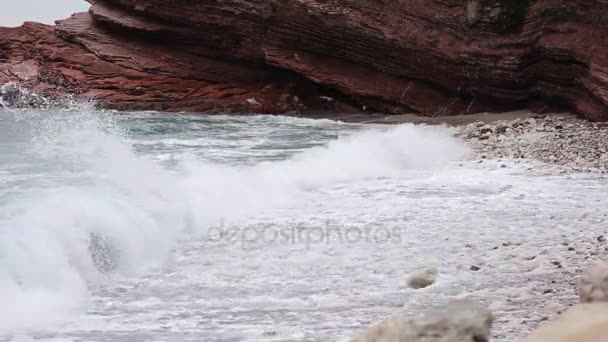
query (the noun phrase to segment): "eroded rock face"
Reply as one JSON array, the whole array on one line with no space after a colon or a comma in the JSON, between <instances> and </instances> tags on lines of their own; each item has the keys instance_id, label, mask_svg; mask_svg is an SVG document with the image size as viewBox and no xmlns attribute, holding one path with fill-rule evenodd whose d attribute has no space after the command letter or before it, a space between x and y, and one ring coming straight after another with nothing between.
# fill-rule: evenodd
<instances>
[{"instance_id":1,"label":"eroded rock face","mask_svg":"<svg viewBox=\"0 0 608 342\"><path fill-rule=\"evenodd\" d=\"M56 28L35 24L13 29L0 29L0 82L16 80L50 93L69 91L83 97L91 97L110 107L197 111L202 110L268 112L377 111L392 113L413 111L432 116L524 108L572 110L592 120L608 120L608 42L604 38L608 29L608 3L582 0L379 0L170 0L96 0L88 13L77 14L59 23Z\"/></svg>"},{"instance_id":2,"label":"eroded rock face","mask_svg":"<svg viewBox=\"0 0 608 342\"><path fill-rule=\"evenodd\" d=\"M366 332L354 340L354 342L454 342L458 341L485 342L489 341L490 331L493 320L490 312L474 303L466 301L450 303L446 309L426 313L421 318L405 319L389 319L371 328Z\"/></svg>"},{"instance_id":3,"label":"eroded rock face","mask_svg":"<svg viewBox=\"0 0 608 342\"><path fill-rule=\"evenodd\" d=\"M70 95L85 99L95 99L103 106L118 109L166 110L171 111L218 111L227 112L240 111L278 113L301 110L305 107L315 111L331 110L342 105L339 100L324 101L321 97L321 87L295 74L266 67L248 67L235 62L223 62L180 49L164 42L146 41L135 38L124 38L115 32L110 32L96 26L88 13L81 13L60 24L57 28L35 23L27 23L19 28L0 28L0 84L12 81L39 94L52 97Z\"/></svg>"}]
</instances>

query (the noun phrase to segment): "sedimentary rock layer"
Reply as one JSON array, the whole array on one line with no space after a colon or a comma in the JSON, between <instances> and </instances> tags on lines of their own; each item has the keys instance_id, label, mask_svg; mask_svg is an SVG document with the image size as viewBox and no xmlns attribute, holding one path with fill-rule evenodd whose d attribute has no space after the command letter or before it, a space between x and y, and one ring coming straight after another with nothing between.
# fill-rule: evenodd
<instances>
[{"instance_id":1,"label":"sedimentary rock layer","mask_svg":"<svg viewBox=\"0 0 608 342\"><path fill-rule=\"evenodd\" d=\"M53 93L70 92L80 97L93 98L108 107L201 111L296 112L309 113L364 110L390 113L413 112L434 116L527 108L539 110L571 110L592 120L608 120L608 41L604 39L608 32L608 1L569 0L149 0L96 0L88 13L79 13L53 27L30 23L18 28L0 30L0 82L15 80L42 91Z\"/></svg>"}]
</instances>

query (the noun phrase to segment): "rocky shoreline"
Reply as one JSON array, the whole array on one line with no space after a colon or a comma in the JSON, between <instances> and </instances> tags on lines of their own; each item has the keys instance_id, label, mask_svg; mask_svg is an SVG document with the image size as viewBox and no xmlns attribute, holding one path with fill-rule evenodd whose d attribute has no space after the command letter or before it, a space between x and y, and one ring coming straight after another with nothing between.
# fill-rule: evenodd
<instances>
[{"instance_id":1,"label":"rocky shoreline","mask_svg":"<svg viewBox=\"0 0 608 342\"><path fill-rule=\"evenodd\" d=\"M421 122L427 124L456 124L455 133L469 144L475 153L474 163L493 163L502 168L520 167L536 172L562 174L589 174L603 177L608 171L608 159L605 152L608 148L608 124L595 123L567 114L540 115L530 112L485 114L424 120L418 117L403 116L401 122ZM552 320L569 311L569 307L575 304L577 281L583 267L588 261L605 255L607 235L598 235L585 241L575 236L565 236L559 241L550 242L554 249L559 249L560 259L547 259L543 251L533 252L524 239L520 241L499 241L492 253L502 256L515 258L514 262L523 264L531 269L551 269L550 275L522 288L520 293L501 293L510 303L498 302L490 303L488 311L501 311L506 306L518 306L524 311L535 305L541 307L538 311L526 313L525 319L494 315L494 324L502 329L492 340L515 341L509 337L515 334L526 335L544 322ZM453 321L454 308L449 307L447 313L439 311L431 314L422 325L413 324L409 319L392 320L379 329L375 328L367 336L376 336L358 340L368 342L374 341L385 342L400 341L394 336L400 336L403 327L419 331L460 324L447 338L426 340L406 339L406 341L436 341L455 342L452 336L463 336L468 330L462 328L462 321ZM434 270L424 271L419 281L412 286L421 291L442 276ZM481 322L466 320L478 331L485 331L488 321L484 317ZM602 277L596 277L592 271L584 277L592 282L601 282ZM593 302L598 297L593 291L605 285L600 285L586 291ZM470 265L470 272L484 272L485 265ZM485 309L466 310L468 316L471 312L487 317ZM581 220L582 227L589 223L597 224L584 216ZM357 122L360 116L354 115L343 121ZM384 334L385 330L390 331L390 338L377 336ZM379 116L377 122L388 123L383 118ZM477 248L473 242L465 248ZM548 341L541 339L531 339L535 342ZM464 307L459 304L455 306L459 310ZM560 219L547 216L547 220ZM489 333L475 336L490 336ZM478 338L472 341L486 341Z\"/></svg>"},{"instance_id":2,"label":"rocky shoreline","mask_svg":"<svg viewBox=\"0 0 608 342\"><path fill-rule=\"evenodd\" d=\"M474 160L478 163L493 163L502 168L520 167L534 172L572 175L587 174L602 176L608 172L608 125L589 121L567 114L538 114L530 112L499 113L433 118L423 118L412 115L395 116L358 114L340 116L328 115L323 118L340 119L347 122L398 124L408 122L428 124L456 124L456 135L467 141L474 151ZM532 254L524 241L498 241L495 252L506 256L517 255L517 261L531 268L551 268L555 271L550 276L522 289L520 293L504 293L510 305L520 306L524 311L532 305L542 306L539 311L527 313L523 321L514 321L512 317L494 316L494 324L502 329L493 339L513 341L509 338L514 334L525 335L539 325L563 315L564 319L574 315L577 322L581 320L578 309L585 313L597 309L576 306L572 315L562 314L572 311L568 308L574 305L575 291L582 264L606 254L605 243L608 235L598 235L589 240L578 240L574 237L564 236L561 241L552 242L561 252L564 258L548 260L542 255L542 251ZM420 324L414 323L409 319L394 320L373 329L359 341L393 342L402 337L403 329L407 329L405 341L434 341L455 342L454 336L460 339L470 330L463 329L463 321L454 320L454 309L451 305L446 312L434 312ZM464 323L472 325L479 334L471 337L474 342L490 340L490 335L486 309L468 310L458 303L455 310L465 310L466 314L481 315L482 321L467 318ZM426 273L414 286L423 291L438 277L434 271ZM418 340L413 338L422 332L437 329L453 334L440 336L440 332L431 332L437 339ZM500 302L490 303L488 310L493 311L503 309L507 304ZM591 272L584 277L600 283L600 277ZM484 271L479 265L470 265L472 272ZM594 302L594 289L605 286L599 285L587 291ZM526 341L541 342L550 340L535 337ZM28 97L27 101L38 101L39 97ZM608 314L607 308L600 308L601 313ZM581 224L589 223L586 218L581 218ZM454 324L458 325L455 330L450 330ZM472 244L466 248L477 248ZM550 216L549 220L558 219Z\"/></svg>"},{"instance_id":3,"label":"rocky shoreline","mask_svg":"<svg viewBox=\"0 0 608 342\"><path fill-rule=\"evenodd\" d=\"M549 166L561 173L580 172L604 174L608 172L608 125L604 123L593 123L570 115L558 114L551 115L540 115L512 120L501 120L490 123L476 122L459 127L458 135L467 140L483 163L483 159L501 160L510 160L516 163L526 162L531 171L534 167L534 163L542 163L545 167Z\"/></svg>"},{"instance_id":4,"label":"rocky shoreline","mask_svg":"<svg viewBox=\"0 0 608 342\"><path fill-rule=\"evenodd\" d=\"M442 310L433 310L412 318L390 318L370 328L354 340L358 342L373 342L421 341L428 342L487 341L564 342L593 341L605 341L608 331L608 264L601 260L608 252L608 231L596 231L595 235L586 232L586 227L600 225L608 219L607 214L589 213L579 218L580 232L562 236L556 241L551 241L546 247L552 251L532 249L526 237L509 241L498 241L490 254L513 261L521 271L529 275L529 283L519 285L517 290L501 291L502 300L486 302L487 308L480 307L478 303L457 300ZM473 150L472 163L488 163L498 168L541 175L584 178L591 177L605 179L608 172L608 124L594 123L566 113L541 115L530 112L508 113L455 118L447 123L453 126L456 135L466 141ZM425 291L443 276L434 269L412 272L405 284L414 291ZM486 271L486 266L480 264L469 267L473 273ZM552 216L543 219L555 222L558 230L560 217ZM447 124L444 120L428 121L424 124ZM478 248L474 242L464 247L474 249Z\"/></svg>"},{"instance_id":5,"label":"rocky shoreline","mask_svg":"<svg viewBox=\"0 0 608 342\"><path fill-rule=\"evenodd\" d=\"M608 338L608 263L596 259L583 271L571 277L576 280L568 286L576 288L580 299L580 304L573 302L567 305L549 301L543 309L552 312L537 323L538 327L520 326L519 336L523 330L535 329L522 340L528 342L580 342L584 341L603 342ZM355 342L486 342L493 340L492 326L498 319L492 312L497 307L493 304L486 308L471 300L456 300L442 309L430 310L417 317L404 318L393 317L374 325L353 340ZM553 290L544 292L549 298L557 295ZM501 336L502 340L516 340L507 336ZM414 274L413 279L418 278L420 274ZM419 291L423 287L411 287Z\"/></svg>"}]
</instances>

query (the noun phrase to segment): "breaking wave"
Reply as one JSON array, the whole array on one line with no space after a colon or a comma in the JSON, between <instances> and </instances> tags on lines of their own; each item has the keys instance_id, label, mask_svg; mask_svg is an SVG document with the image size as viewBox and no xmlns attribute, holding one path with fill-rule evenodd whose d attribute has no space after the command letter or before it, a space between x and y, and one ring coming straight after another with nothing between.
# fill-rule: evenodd
<instances>
[{"instance_id":1,"label":"breaking wave","mask_svg":"<svg viewBox=\"0 0 608 342\"><path fill-rule=\"evenodd\" d=\"M175 153L175 163L169 167L152 151L143 153L134 147L138 138L117 123L115 114L83 105L67 109L0 111L0 243L0 307L1 335L28 329L40 329L83 309L94 285L118 277L146 271L163 264L181 238L202 235L206 228L222 219L238 222L263 211L297 202L300 194L338 182L353 182L382 177L405 177L416 170L438 167L467 156L468 150L447 128L409 125L364 129L305 150L283 160L257 162L250 165L223 164L206 161L188 154Z\"/></svg>"}]
</instances>

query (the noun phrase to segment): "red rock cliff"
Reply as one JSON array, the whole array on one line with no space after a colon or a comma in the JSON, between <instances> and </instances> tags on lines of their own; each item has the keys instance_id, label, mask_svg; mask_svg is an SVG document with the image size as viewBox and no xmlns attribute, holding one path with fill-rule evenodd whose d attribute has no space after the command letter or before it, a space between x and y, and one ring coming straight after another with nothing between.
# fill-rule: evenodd
<instances>
[{"instance_id":1,"label":"red rock cliff","mask_svg":"<svg viewBox=\"0 0 608 342\"><path fill-rule=\"evenodd\" d=\"M53 27L30 23L18 28L0 28L0 82L15 80L45 94L71 93L84 98L93 98L103 105L116 108L203 111L303 112L367 110L394 113L415 111L424 115L435 116L531 107L572 110L592 120L608 120L608 17L608 0L211 0L96 0L88 13L79 13Z\"/></svg>"}]
</instances>

